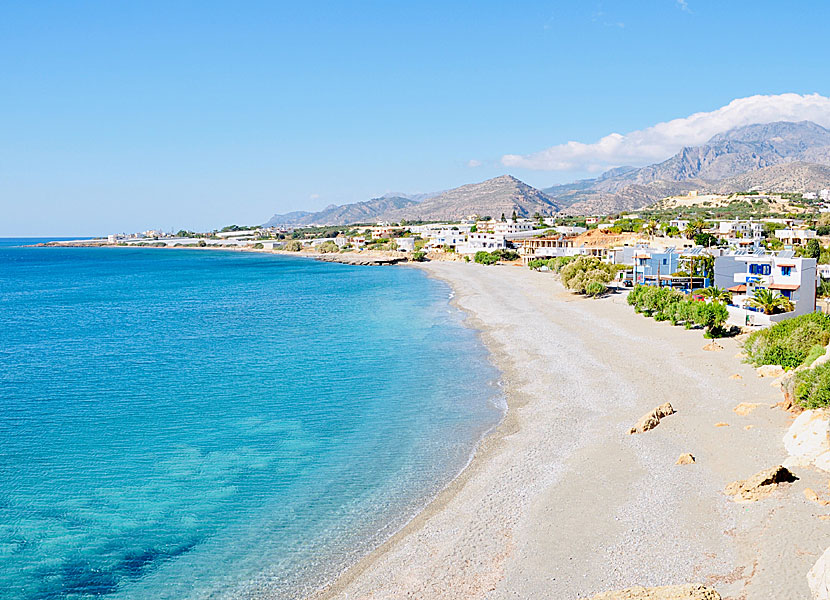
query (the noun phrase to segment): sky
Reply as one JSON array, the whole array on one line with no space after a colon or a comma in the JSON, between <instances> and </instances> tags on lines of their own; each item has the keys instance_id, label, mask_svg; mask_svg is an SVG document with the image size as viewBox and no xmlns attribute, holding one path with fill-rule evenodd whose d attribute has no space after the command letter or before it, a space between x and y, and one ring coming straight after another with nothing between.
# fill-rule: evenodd
<instances>
[{"instance_id":1,"label":"sky","mask_svg":"<svg viewBox=\"0 0 830 600\"><path fill-rule=\"evenodd\" d=\"M159 229L207 230L229 224L260 224L276 213L361 201L390 192L413 193L447 189L508 173L539 188L593 176L610 166L647 164L666 158L682 146L699 144L721 130L755 120L812 119L830 127L830 84L826 38L830 2L659 0L584 2L454 2L258 2L78 0L72 2L9 0L0 6L0 236L77 236Z\"/></svg>"}]
</instances>

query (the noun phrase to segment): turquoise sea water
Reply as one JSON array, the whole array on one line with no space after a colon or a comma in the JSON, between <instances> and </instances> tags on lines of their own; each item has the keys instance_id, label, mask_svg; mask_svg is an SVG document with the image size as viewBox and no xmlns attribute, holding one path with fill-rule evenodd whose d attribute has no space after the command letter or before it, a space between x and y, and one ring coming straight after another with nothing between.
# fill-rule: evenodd
<instances>
[{"instance_id":1,"label":"turquoise sea water","mask_svg":"<svg viewBox=\"0 0 830 600\"><path fill-rule=\"evenodd\" d=\"M20 599L165 599L253 597L295 598L334 575L400 526L464 466L477 440L501 418L497 375L475 333L462 325L462 315L448 305L449 289L415 269L350 267L289 257L195 250L21 248L19 240L0 240L0 597Z\"/></svg>"}]
</instances>

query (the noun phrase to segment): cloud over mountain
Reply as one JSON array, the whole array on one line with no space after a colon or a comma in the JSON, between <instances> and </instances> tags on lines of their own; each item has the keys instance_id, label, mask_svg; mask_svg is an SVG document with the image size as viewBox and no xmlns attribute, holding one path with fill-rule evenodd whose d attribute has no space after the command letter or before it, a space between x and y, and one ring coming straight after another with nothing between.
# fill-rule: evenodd
<instances>
[{"instance_id":1,"label":"cloud over mountain","mask_svg":"<svg viewBox=\"0 0 830 600\"><path fill-rule=\"evenodd\" d=\"M612 133L593 143L569 142L527 155L508 154L501 157L504 166L551 171L601 171L615 166L628 165L639 166L664 159L688 146L696 146L704 143L718 133L748 124L782 121L811 121L830 128L830 98L815 94L802 95L793 93L776 95L758 95L737 99L713 111L696 113L687 117L659 123L650 127L625 134Z\"/></svg>"}]
</instances>

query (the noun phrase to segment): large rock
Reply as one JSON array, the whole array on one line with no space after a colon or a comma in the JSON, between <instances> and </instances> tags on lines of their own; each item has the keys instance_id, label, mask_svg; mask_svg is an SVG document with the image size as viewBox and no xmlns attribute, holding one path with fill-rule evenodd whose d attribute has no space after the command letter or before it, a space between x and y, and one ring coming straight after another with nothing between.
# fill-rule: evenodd
<instances>
[{"instance_id":1,"label":"large rock","mask_svg":"<svg viewBox=\"0 0 830 600\"><path fill-rule=\"evenodd\" d=\"M763 365L757 368L756 370L759 377L778 377L782 376L785 372L784 368L778 365Z\"/></svg>"},{"instance_id":2,"label":"large rock","mask_svg":"<svg viewBox=\"0 0 830 600\"><path fill-rule=\"evenodd\" d=\"M761 499L769 495L782 483L790 483L798 479L792 472L781 464L759 472L747 479L733 482L726 486L725 491L728 495L733 496L733 500L737 502L753 502Z\"/></svg>"},{"instance_id":3,"label":"large rock","mask_svg":"<svg viewBox=\"0 0 830 600\"><path fill-rule=\"evenodd\" d=\"M657 407L645 415L629 430L628 434L642 433L652 429L657 426L662 418L675 413L673 408L670 403L667 402Z\"/></svg>"},{"instance_id":4,"label":"large rock","mask_svg":"<svg viewBox=\"0 0 830 600\"><path fill-rule=\"evenodd\" d=\"M808 585L811 591L813 600L830 600L830 547L828 547L807 575Z\"/></svg>"},{"instance_id":5,"label":"large rock","mask_svg":"<svg viewBox=\"0 0 830 600\"><path fill-rule=\"evenodd\" d=\"M830 471L830 414L823 410L807 410L800 414L789 428L783 439L785 448L792 459L787 462L791 464L813 464L819 468Z\"/></svg>"},{"instance_id":6,"label":"large rock","mask_svg":"<svg viewBox=\"0 0 830 600\"><path fill-rule=\"evenodd\" d=\"M699 584L665 586L646 588L637 586L623 590L601 593L590 598L580 600L721 600L720 594L715 590Z\"/></svg>"}]
</instances>

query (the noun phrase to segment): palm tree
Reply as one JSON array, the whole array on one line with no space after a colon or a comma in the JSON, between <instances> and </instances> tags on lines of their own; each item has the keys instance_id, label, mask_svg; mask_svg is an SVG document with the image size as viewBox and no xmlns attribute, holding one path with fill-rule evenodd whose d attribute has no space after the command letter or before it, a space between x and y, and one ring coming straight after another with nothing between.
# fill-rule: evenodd
<instances>
[{"instance_id":1,"label":"palm tree","mask_svg":"<svg viewBox=\"0 0 830 600\"><path fill-rule=\"evenodd\" d=\"M683 235L688 239L692 239L698 232L692 223L686 225L683 231Z\"/></svg>"},{"instance_id":2,"label":"palm tree","mask_svg":"<svg viewBox=\"0 0 830 600\"><path fill-rule=\"evenodd\" d=\"M766 315L771 315L780 309L780 312L790 312L795 309L792 301L778 293L774 293L769 290L761 288L756 290L753 297L748 301L749 305L762 309Z\"/></svg>"},{"instance_id":3,"label":"palm tree","mask_svg":"<svg viewBox=\"0 0 830 600\"><path fill-rule=\"evenodd\" d=\"M654 236L658 229L658 223L654 220L650 220L642 226L642 232L650 238Z\"/></svg>"},{"instance_id":4,"label":"palm tree","mask_svg":"<svg viewBox=\"0 0 830 600\"><path fill-rule=\"evenodd\" d=\"M727 290L714 286L712 286L695 291L694 293L698 294L712 301L727 303L731 302L732 298L732 294Z\"/></svg>"}]
</instances>

